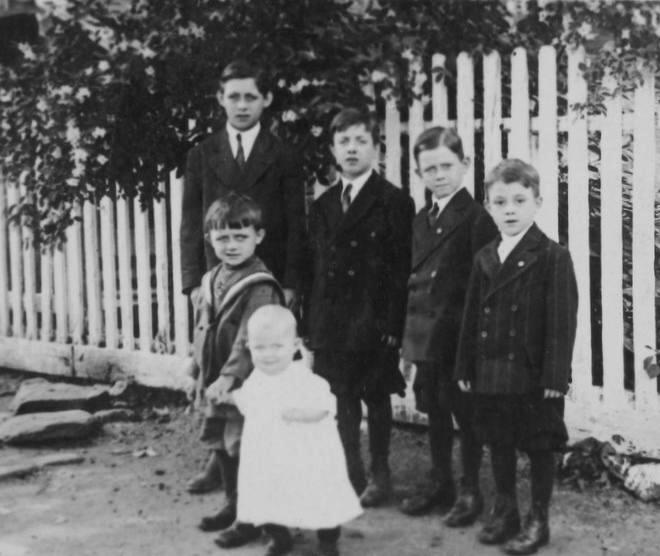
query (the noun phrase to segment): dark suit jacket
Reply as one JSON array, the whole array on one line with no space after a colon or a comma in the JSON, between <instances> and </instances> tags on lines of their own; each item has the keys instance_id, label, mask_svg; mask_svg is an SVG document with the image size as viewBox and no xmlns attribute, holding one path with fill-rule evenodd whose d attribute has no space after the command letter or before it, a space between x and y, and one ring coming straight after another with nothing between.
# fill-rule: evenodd
<instances>
[{"instance_id":1,"label":"dark suit jacket","mask_svg":"<svg viewBox=\"0 0 660 556\"><path fill-rule=\"evenodd\" d=\"M570 382L572 353L575 337L578 296L572 261L568 250L546 237L537 226L533 225L501 265L497 252L498 240L488 243L476 256L468 288L455 371L456 380L471 380L474 392L487 394L518 394L546 388L566 393Z\"/></svg>"},{"instance_id":2,"label":"dark suit jacket","mask_svg":"<svg viewBox=\"0 0 660 556\"><path fill-rule=\"evenodd\" d=\"M463 313L466 289L474 256L479 249L497 236L497 229L487 211L473 199L467 190L461 188L450 201L432 226L429 220L428 209L422 209L416 216L413 222L412 270L408 283L408 303L405 330L403 340L403 358L416 362L453 362ZM450 368L449 376L454 372Z\"/></svg>"},{"instance_id":3,"label":"dark suit jacket","mask_svg":"<svg viewBox=\"0 0 660 556\"><path fill-rule=\"evenodd\" d=\"M218 261L213 252L205 243L203 236L203 223L206 210L218 197L232 191L251 196L262 208L266 235L256 252L284 288L299 288L301 267L303 263L305 220L303 179L293 156L278 139L262 127L241 173L233 157L226 129L219 131L191 149L188 155L185 179L180 235L182 276L182 288L185 293L199 284L204 271L216 265Z\"/></svg>"},{"instance_id":4,"label":"dark suit jacket","mask_svg":"<svg viewBox=\"0 0 660 556\"><path fill-rule=\"evenodd\" d=\"M310 344L312 348L346 351L361 351L381 349L383 334L401 338L405 315L406 285L410 267L411 243L411 225L414 212L413 202L407 193L399 189L374 172L357 195L346 214L341 213L340 187L336 186L324 193L310 208L309 230L313 261L313 280L308 310Z\"/></svg>"}]
</instances>

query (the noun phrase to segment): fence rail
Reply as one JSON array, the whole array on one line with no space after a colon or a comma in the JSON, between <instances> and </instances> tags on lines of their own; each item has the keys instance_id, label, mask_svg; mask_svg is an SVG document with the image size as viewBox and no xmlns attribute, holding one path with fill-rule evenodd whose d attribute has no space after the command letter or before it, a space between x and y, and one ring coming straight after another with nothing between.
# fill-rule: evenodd
<instances>
[{"instance_id":1,"label":"fence rail","mask_svg":"<svg viewBox=\"0 0 660 556\"><path fill-rule=\"evenodd\" d=\"M582 116L572 107L587 100L587 87L579 69L585 53L580 50L569 52L565 73L567 108L558 113L558 59L554 48L545 46L531 66L525 49L516 49L507 64L510 83L503 83L503 59L495 52L484 56L479 65L465 52L456 57L456 82L450 87L442 80L433 81L430 108L418 99L409 107L405 122L392 99L384 100L384 175L394 183L407 185L418 209L424 204L424 190L410 163L412 141L402 141L403 134L413 138L431 124L454 125L463 138L466 155L475 161L465 178L465 185L473 194L479 177L506 155L530 160L540 171L543 202L538 223L550 237L566 239L575 264L580 300L572 386L566 415L573 428L600 434L616 431L653 447L653 422L660 408L657 380L648 378L643 362L656 348L655 210L657 165L655 76L647 72L631 100L613 96L606 101L606 114ZM46 353L58 359L53 372L110 376L113 370L142 365L156 367L145 372L153 379L159 372L174 375L189 350L189 307L181 291L178 233L183 182L172 173L168 183L159 184L166 196L143 211L136 200L103 198L97 206L88 202L77 208L82 219L69 228L63 249L36 249L29 228L6 221L6 210L22 193L16 185L2 181L0 200L0 365L48 366ZM408 398L398 404L399 415L410 421L420 420ZM624 357L624 332L632 327L632 356ZM631 203L632 238L624 237L624 219ZM624 154L632 152L632 180L626 181ZM511 89L510 103L504 104L502 92L505 85ZM447 59L438 53L433 60L435 67L444 65ZM89 361L102 365L102 371L95 371ZM101 364L103 352L112 363ZM475 107L477 95L481 101L478 115ZM536 83L534 98L530 94L531 83ZM530 75L530 67L536 68L537 76Z\"/></svg>"}]
</instances>

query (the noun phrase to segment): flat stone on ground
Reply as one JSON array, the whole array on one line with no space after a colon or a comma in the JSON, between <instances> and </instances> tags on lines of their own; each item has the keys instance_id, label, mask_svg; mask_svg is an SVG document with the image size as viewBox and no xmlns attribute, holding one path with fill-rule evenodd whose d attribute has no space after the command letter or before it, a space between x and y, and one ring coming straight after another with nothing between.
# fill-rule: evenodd
<instances>
[{"instance_id":1,"label":"flat stone on ground","mask_svg":"<svg viewBox=\"0 0 660 556\"><path fill-rule=\"evenodd\" d=\"M57 382L51 382L39 378L26 380L22 382L18 391L10 404L10 408L16 415L30 413L73 410L77 409L92 412L108 408L110 404L109 387L100 385L86 386Z\"/></svg>"},{"instance_id":2,"label":"flat stone on ground","mask_svg":"<svg viewBox=\"0 0 660 556\"><path fill-rule=\"evenodd\" d=\"M69 410L69 411L34 413L15 416L5 421L0 424L0 441L9 444L26 444L71 439L82 439L91 435L97 427L98 423L92 414L81 410Z\"/></svg>"},{"instance_id":3,"label":"flat stone on ground","mask_svg":"<svg viewBox=\"0 0 660 556\"><path fill-rule=\"evenodd\" d=\"M7 462L0 460L0 480L11 478L23 477L35 472L44 467L57 465L78 464L84 461L84 456L78 453L66 452L68 453L58 453L41 456L32 457L28 459L22 458L20 462L8 461Z\"/></svg>"}]
</instances>

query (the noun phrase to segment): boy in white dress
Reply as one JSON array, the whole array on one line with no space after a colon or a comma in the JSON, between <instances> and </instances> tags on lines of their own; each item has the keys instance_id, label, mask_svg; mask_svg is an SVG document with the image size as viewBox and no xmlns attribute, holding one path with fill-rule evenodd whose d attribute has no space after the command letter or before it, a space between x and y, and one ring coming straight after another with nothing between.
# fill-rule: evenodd
<instances>
[{"instance_id":1,"label":"boy in white dress","mask_svg":"<svg viewBox=\"0 0 660 556\"><path fill-rule=\"evenodd\" d=\"M266 305L256 310L248 322L248 344L255 370L239 389L231 392L231 397L246 418L241 447L241 465L239 469L237 516L239 520L261 526L270 539L266 556L279 556L292 550L293 540L287 527L316 528L319 541L318 554L325 556L338 555L337 543L340 533L340 524L361 515L361 506L348 478L344 453L335 422L335 400L326 381L313 373L302 361L294 361L294 356L302 344L296 333L296 319L288 309L277 305Z\"/></svg>"}]
</instances>

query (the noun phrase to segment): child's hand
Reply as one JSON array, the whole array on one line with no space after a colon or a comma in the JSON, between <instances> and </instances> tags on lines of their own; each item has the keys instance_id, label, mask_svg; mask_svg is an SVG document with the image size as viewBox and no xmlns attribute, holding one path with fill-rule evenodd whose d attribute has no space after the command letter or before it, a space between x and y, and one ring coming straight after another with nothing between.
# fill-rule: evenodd
<instances>
[{"instance_id":1,"label":"child's hand","mask_svg":"<svg viewBox=\"0 0 660 556\"><path fill-rule=\"evenodd\" d=\"M394 348L398 347L399 343L398 339L396 337L389 335L383 335L381 339L385 345L389 347Z\"/></svg>"},{"instance_id":2,"label":"child's hand","mask_svg":"<svg viewBox=\"0 0 660 556\"><path fill-rule=\"evenodd\" d=\"M206 391L207 396L213 403L218 404L231 401L231 397L229 395L230 390L234 388L236 379L234 377L226 375L221 375L218 379L209 386Z\"/></svg>"},{"instance_id":3,"label":"child's hand","mask_svg":"<svg viewBox=\"0 0 660 556\"><path fill-rule=\"evenodd\" d=\"M563 396L562 392L551 389L545 389L544 392L544 399L557 398L559 398Z\"/></svg>"},{"instance_id":4,"label":"child's hand","mask_svg":"<svg viewBox=\"0 0 660 556\"><path fill-rule=\"evenodd\" d=\"M463 392L471 392L472 390L471 381L463 380L459 380L458 383L459 389Z\"/></svg>"}]
</instances>

